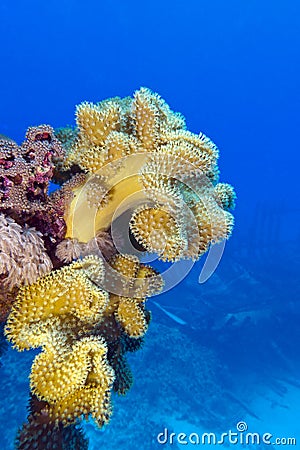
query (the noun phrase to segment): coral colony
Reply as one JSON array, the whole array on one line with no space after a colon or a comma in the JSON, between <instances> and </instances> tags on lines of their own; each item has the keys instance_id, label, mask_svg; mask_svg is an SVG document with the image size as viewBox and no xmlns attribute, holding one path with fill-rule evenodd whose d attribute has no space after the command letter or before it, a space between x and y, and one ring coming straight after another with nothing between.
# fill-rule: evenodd
<instances>
[{"instance_id":1,"label":"coral colony","mask_svg":"<svg viewBox=\"0 0 300 450\"><path fill-rule=\"evenodd\" d=\"M126 394L132 383L132 376L125 353L139 350L150 321L150 313L146 307L146 299L163 288L163 278L154 269L140 262L140 256L146 253L156 253L161 260L174 262L184 258L196 260L207 251L210 245L228 238L233 228L233 216L227 211L234 207L235 194L230 184L218 183L218 149L204 134L196 135L187 130L183 116L172 111L158 95L143 87L130 98L112 98L96 104L84 102L76 108L76 128L63 128L55 131L47 125L29 128L22 146L2 137L0 141L0 256L1 278L0 317L5 326L5 335L17 350L40 348L40 353L35 357L30 374L31 395L28 422L18 434L18 448L53 448L64 441L73 442L75 448L86 448L84 439L74 424L80 419L92 417L99 427L108 422L112 411L111 392ZM118 231L113 233L114 224L126 217L128 227L119 226ZM61 187L49 195L50 181ZM129 234L131 246L123 246Z\"/></svg>"}]
</instances>

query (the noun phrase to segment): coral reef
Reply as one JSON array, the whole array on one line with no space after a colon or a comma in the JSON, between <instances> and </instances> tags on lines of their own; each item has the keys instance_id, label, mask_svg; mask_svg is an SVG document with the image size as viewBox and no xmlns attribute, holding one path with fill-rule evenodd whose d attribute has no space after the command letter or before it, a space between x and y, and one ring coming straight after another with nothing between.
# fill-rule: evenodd
<instances>
[{"instance_id":1,"label":"coral reef","mask_svg":"<svg viewBox=\"0 0 300 450\"><path fill-rule=\"evenodd\" d=\"M140 262L141 255L155 252L161 260L174 261L185 258L196 260L214 244L230 237L234 218L228 210L234 208L235 194L230 184L218 183L218 149L204 134L195 135L187 130L183 116L173 112L158 95L143 87L131 98L112 98L96 104L85 102L76 108L76 126L54 130L48 125L29 128L25 140L20 146L7 138L0 138L0 320L6 320L5 335L19 351L41 348L33 362L30 375L31 407L28 421L18 435L18 448L42 448L45 437L51 435L46 448L65 448L65 440L71 441L70 448L85 448L84 438L74 428L79 419L91 417L99 427L108 422L112 412L111 397L113 392L123 395L130 389L133 379L126 354L140 349L152 316L146 307L147 298L160 292L164 284L163 278L152 268ZM50 181L58 182L59 188L49 195Z\"/></svg>"},{"instance_id":2,"label":"coral reef","mask_svg":"<svg viewBox=\"0 0 300 450\"><path fill-rule=\"evenodd\" d=\"M158 321L149 331L151 338L144 347L148 360L158 347L163 350L164 360L162 364L153 366L144 371L149 374L154 371L160 379L159 389L149 397L148 401L156 405L157 411L164 412L167 417L176 413L178 417L189 416L189 420L193 420L192 411L202 411L195 419L208 426L210 421L217 418L218 411L217 400L222 394L218 382L219 362L213 350L191 340L182 330L169 327ZM151 380L147 376L138 382L141 389L146 391L150 389ZM137 361L136 365L141 369L142 361ZM174 378L174 373L181 375ZM169 401L165 402L166 397Z\"/></svg>"},{"instance_id":3,"label":"coral reef","mask_svg":"<svg viewBox=\"0 0 300 450\"><path fill-rule=\"evenodd\" d=\"M92 429L90 433L95 448L105 447L109 441L109 449L129 448L133 450L144 449L149 450L163 447L156 440L156 435L166 427L171 431L185 431L184 424L188 424L190 429L215 431L224 429L227 423L231 423L233 417L238 416L241 411L237 405L224 399L224 387L221 379L225 374L229 375L226 367L222 367L214 351L192 340L184 330L172 326L165 326L157 316L148 331L146 342L140 353L140 357L131 362L134 372L144 374L136 379L130 395L126 399L125 403L121 397L116 400L115 410L111 425L100 434L94 433Z\"/></svg>"}]
</instances>

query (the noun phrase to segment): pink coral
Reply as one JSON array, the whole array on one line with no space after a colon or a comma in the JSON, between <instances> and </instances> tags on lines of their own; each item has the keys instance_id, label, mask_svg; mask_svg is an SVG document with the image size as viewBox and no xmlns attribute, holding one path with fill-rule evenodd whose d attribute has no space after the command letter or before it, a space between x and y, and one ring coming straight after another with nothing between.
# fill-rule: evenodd
<instances>
[{"instance_id":1,"label":"pink coral","mask_svg":"<svg viewBox=\"0 0 300 450\"><path fill-rule=\"evenodd\" d=\"M54 167L53 158L62 158L64 154L63 148L58 140L54 135L53 129L47 125L40 125L42 126L29 128L26 134L26 139L20 147L14 142L7 140L0 140L0 190L1 210L10 208L17 213L39 209L39 201L45 201L47 197L47 193L50 181L53 175Z\"/></svg>"},{"instance_id":2,"label":"pink coral","mask_svg":"<svg viewBox=\"0 0 300 450\"><path fill-rule=\"evenodd\" d=\"M22 285L30 284L36 281L38 277L42 276L50 272L53 266L51 260L47 254L42 237L42 234L34 228L29 228L26 224L23 228L11 218L0 213L0 297L0 321L5 318L14 300L18 288Z\"/></svg>"},{"instance_id":3,"label":"pink coral","mask_svg":"<svg viewBox=\"0 0 300 450\"><path fill-rule=\"evenodd\" d=\"M48 125L28 128L25 139L21 146L8 139L0 139L0 211L11 217L20 225L28 224L30 227L34 227L43 234L44 243L51 257L55 258L55 247L64 237L66 229L64 217L67 206L73 195L71 190L85 179L84 175L78 174L64 184L60 190L48 195L49 185L54 173L55 166L64 156L65 152L59 140L55 137L53 128Z\"/></svg>"}]
</instances>

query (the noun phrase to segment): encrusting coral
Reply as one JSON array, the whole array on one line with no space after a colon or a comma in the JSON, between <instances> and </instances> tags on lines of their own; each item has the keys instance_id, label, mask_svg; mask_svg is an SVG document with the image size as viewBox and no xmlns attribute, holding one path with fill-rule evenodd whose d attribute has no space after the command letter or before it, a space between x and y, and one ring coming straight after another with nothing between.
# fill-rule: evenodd
<instances>
[{"instance_id":1,"label":"encrusting coral","mask_svg":"<svg viewBox=\"0 0 300 450\"><path fill-rule=\"evenodd\" d=\"M38 127L32 127L27 130L25 141L20 147L11 140L0 139L0 190L1 210L8 209L13 212L21 214L39 209L40 203L46 201L48 187L54 171L54 160L62 158L64 154L64 150L61 144L55 136L52 128L46 125L42 125Z\"/></svg>"},{"instance_id":2,"label":"encrusting coral","mask_svg":"<svg viewBox=\"0 0 300 450\"><path fill-rule=\"evenodd\" d=\"M170 261L186 258L196 260L214 244L230 237L234 218L228 210L234 208L235 194L231 185L218 182L218 149L204 134L195 135L187 130L183 116L173 112L158 95L142 87L133 97L108 99L96 104L84 102L76 110L76 126L54 130L48 125L29 128L22 146L0 135L0 317L4 320L9 312L4 333L18 350L41 348L32 365L30 384L33 404L28 422L18 436L19 448L42 447L38 437L50 432L55 443L62 442L69 436L83 442L73 427L77 420L91 416L100 427L108 421L112 412L111 393L125 394L132 385L133 378L126 357L126 352L134 352L140 348L151 319L146 303L147 298L160 292L164 286L163 278L152 268L140 262L140 256L148 252L157 253L160 259ZM49 196L50 181L57 182L61 186ZM69 434L63 431L63 426L69 426Z\"/></svg>"},{"instance_id":3,"label":"encrusting coral","mask_svg":"<svg viewBox=\"0 0 300 450\"><path fill-rule=\"evenodd\" d=\"M72 190L85 180L85 176L78 173L68 179L58 191L48 195L49 186L54 175L55 165L59 165L65 154L65 150L59 140L55 137L53 129L48 125L43 125L36 127L28 128L23 144L19 146L13 141L6 138L0 140L0 212L15 220L19 225L33 227L42 234L44 244L55 267L58 262L53 258L57 244L64 238L66 230L64 217L68 205L73 195Z\"/></svg>"}]
</instances>

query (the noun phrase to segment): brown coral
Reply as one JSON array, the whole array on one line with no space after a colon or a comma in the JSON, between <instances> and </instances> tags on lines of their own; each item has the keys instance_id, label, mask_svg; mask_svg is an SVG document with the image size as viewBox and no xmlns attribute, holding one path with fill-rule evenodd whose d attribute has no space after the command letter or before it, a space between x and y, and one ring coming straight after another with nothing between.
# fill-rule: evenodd
<instances>
[{"instance_id":1,"label":"brown coral","mask_svg":"<svg viewBox=\"0 0 300 450\"><path fill-rule=\"evenodd\" d=\"M96 255L109 259L118 252L117 251L114 245L112 238L108 232L99 231L96 236L86 243L80 242L76 239L65 239L58 244L56 248L56 255L61 262L68 263L81 257L92 255Z\"/></svg>"},{"instance_id":2,"label":"brown coral","mask_svg":"<svg viewBox=\"0 0 300 450\"><path fill-rule=\"evenodd\" d=\"M48 406L46 402L38 400L35 395L31 395L29 406L29 411L28 420L19 431L16 440L16 450L54 450L88 450L88 441L85 437L83 432L76 423L65 427L60 423L56 424L50 421L47 412Z\"/></svg>"},{"instance_id":3,"label":"brown coral","mask_svg":"<svg viewBox=\"0 0 300 450\"><path fill-rule=\"evenodd\" d=\"M56 255L59 259L61 261L65 263L68 263L79 258L81 255L82 251L82 247L80 243L79 243L77 239L65 239L59 243L56 248Z\"/></svg>"}]
</instances>

